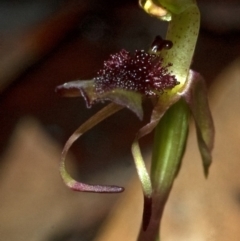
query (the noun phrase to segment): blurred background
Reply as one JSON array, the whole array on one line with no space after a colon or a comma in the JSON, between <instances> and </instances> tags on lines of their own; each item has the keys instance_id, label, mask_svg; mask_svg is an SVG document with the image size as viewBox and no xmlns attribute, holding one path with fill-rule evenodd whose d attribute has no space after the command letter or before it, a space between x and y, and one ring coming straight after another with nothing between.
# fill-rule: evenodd
<instances>
[{"instance_id":1,"label":"blurred background","mask_svg":"<svg viewBox=\"0 0 240 241\"><path fill-rule=\"evenodd\" d=\"M61 149L68 138L75 129L104 105L100 103L87 110L83 98L61 98L54 91L55 87L65 82L78 79L85 80L93 78L111 53L115 53L123 48L129 51L137 49L148 49L156 35L165 35L167 25L145 14L138 6L137 0L124 0L120 1L108 0L9 0L0 0L0 159L0 240L63 241L86 241L93 240L101 225L121 195L107 195L76 193L69 190L62 183L58 173L58 167ZM131 157L130 146L136 132L143 124L129 110L123 110L86 134L73 146L68 162L68 167L74 177L82 181L93 183L112 184L127 186L135 172ZM240 55L240 4L238 0L198 0L202 16L200 34L192 67L204 76L209 87L214 84L216 77ZM140 142L147 157L151 146L152 134ZM149 119L149 109L146 103L145 110L146 116L143 123ZM239 200L240 194L236 194Z\"/></svg>"}]
</instances>

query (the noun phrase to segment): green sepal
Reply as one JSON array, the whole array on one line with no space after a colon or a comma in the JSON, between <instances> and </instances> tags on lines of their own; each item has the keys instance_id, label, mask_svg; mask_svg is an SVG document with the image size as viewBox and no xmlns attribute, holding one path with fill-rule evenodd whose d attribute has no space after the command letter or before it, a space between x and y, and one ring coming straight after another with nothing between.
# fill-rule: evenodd
<instances>
[{"instance_id":1,"label":"green sepal","mask_svg":"<svg viewBox=\"0 0 240 241\"><path fill-rule=\"evenodd\" d=\"M214 126L212 117L209 106L207 92L207 88L204 80L202 76L196 72L190 71L189 74L189 80L191 83L188 89L185 94L185 98L190 108L193 117L195 121L197 136L198 144L202 159L204 171L205 176L207 177L210 166L212 162L212 157L211 153L213 148L214 140Z\"/></svg>"}]
</instances>

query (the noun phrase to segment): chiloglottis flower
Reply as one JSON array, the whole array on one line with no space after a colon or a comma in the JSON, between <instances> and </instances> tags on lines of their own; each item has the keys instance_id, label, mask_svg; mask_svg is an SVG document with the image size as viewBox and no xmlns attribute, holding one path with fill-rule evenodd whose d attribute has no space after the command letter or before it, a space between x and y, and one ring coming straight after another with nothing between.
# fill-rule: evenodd
<instances>
[{"instance_id":1,"label":"chiloglottis flower","mask_svg":"<svg viewBox=\"0 0 240 241\"><path fill-rule=\"evenodd\" d=\"M94 103L108 101L112 102L94 115L77 129L67 141L62 151L60 171L63 180L67 186L76 191L112 193L122 192L124 188L116 186L106 185L91 185L83 183L73 179L68 173L65 167L65 161L68 151L71 146L80 136L111 115L125 107L133 111L141 120L143 116L142 101L148 98L153 99L154 104L149 122L138 131L132 145L132 152L139 178L140 179L145 197L150 198L152 194L152 184L142 156L138 142L139 139L152 131L156 126L168 108L181 99L185 100L189 107L196 124L198 143L203 162L204 169L206 175L211 162L211 151L213 147L213 136L214 131L213 124L208 104L205 82L199 74L190 70L188 77L183 85L175 91L175 87L179 84L178 80L178 76L174 76L168 69L172 64L163 65L163 60L159 54L162 49L168 49L172 47L172 42L168 40L164 40L158 35L153 42L152 46L149 52L142 50L137 50L133 53L123 50L110 56L108 60L103 63L102 69L97 72L96 76L91 80L79 80L66 83L57 87L56 90L60 95L70 97L84 97L87 107L91 107Z\"/></svg>"}]
</instances>

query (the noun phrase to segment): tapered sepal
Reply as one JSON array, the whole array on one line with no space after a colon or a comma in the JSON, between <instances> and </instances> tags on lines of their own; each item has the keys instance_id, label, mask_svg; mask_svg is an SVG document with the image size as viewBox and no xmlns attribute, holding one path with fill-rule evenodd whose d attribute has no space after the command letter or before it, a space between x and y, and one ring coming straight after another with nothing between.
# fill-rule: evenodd
<instances>
[{"instance_id":1,"label":"tapered sepal","mask_svg":"<svg viewBox=\"0 0 240 241\"><path fill-rule=\"evenodd\" d=\"M189 75L189 81L190 83L188 91L187 90L185 94L185 98L190 108L193 117L195 121L197 136L198 144L202 159L204 170L205 176L207 176L212 161L212 157L211 153L213 148L214 140L214 126L212 116L210 110L208 101L207 90L205 82L202 76L196 72L190 70Z\"/></svg>"}]
</instances>

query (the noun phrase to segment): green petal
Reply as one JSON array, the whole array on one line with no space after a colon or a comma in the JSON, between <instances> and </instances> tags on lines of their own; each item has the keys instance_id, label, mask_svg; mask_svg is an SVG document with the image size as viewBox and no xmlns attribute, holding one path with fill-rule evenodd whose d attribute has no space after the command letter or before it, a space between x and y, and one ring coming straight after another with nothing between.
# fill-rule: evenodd
<instances>
[{"instance_id":1,"label":"green petal","mask_svg":"<svg viewBox=\"0 0 240 241\"><path fill-rule=\"evenodd\" d=\"M168 92L166 92L161 95L160 95L157 103L154 107L151 117L150 122L139 130L137 134L137 139L139 139L144 136L148 134L156 127L158 123L161 119L165 113L169 108L171 106L175 103L180 99L180 95L174 94L176 95L169 95Z\"/></svg>"},{"instance_id":2,"label":"green petal","mask_svg":"<svg viewBox=\"0 0 240 241\"><path fill-rule=\"evenodd\" d=\"M211 153L213 148L214 140L214 126L212 117L209 106L207 94L207 90L205 82L201 75L195 72L191 71L189 73L189 79L190 83L189 88L184 95L187 102L194 118L196 127L198 144L202 159L203 163L204 171L206 177L208 175L208 171L212 161Z\"/></svg>"},{"instance_id":3,"label":"green petal","mask_svg":"<svg viewBox=\"0 0 240 241\"><path fill-rule=\"evenodd\" d=\"M87 107L91 107L91 105L97 102L101 102L107 100L111 101L119 105L126 107L132 111L142 120L143 116L142 103L142 94L133 91L129 91L122 89L115 89L101 93L96 92L93 80L82 81L78 80L79 81L74 81L66 83L57 87L55 91L61 95L67 97L77 97L81 96L85 99Z\"/></svg>"},{"instance_id":4,"label":"green petal","mask_svg":"<svg viewBox=\"0 0 240 241\"><path fill-rule=\"evenodd\" d=\"M121 192L125 189L124 188L116 186L96 185L91 185L80 182L77 181L72 178L68 173L65 166L65 162L67 154L70 148L76 140L86 132L105 119L118 111L122 109L122 107L117 105L113 103L111 103L102 109L89 119L76 130L70 137L66 143L63 149L61 157L60 172L61 175L64 182L67 186L73 190L78 191L86 192L111 193L116 193Z\"/></svg>"},{"instance_id":5,"label":"green petal","mask_svg":"<svg viewBox=\"0 0 240 241\"><path fill-rule=\"evenodd\" d=\"M132 111L138 116L141 121L143 117L142 100L142 95L139 93L131 91L127 91L122 89L114 89L114 90L106 92L98 97L100 98L98 99L109 100L115 103L123 106L126 107Z\"/></svg>"},{"instance_id":6,"label":"green petal","mask_svg":"<svg viewBox=\"0 0 240 241\"><path fill-rule=\"evenodd\" d=\"M145 163L142 156L138 141L135 139L132 145L132 153L137 171L140 181L142 185L143 192L145 197L150 198L152 194L152 187L149 175L145 165Z\"/></svg>"}]
</instances>

